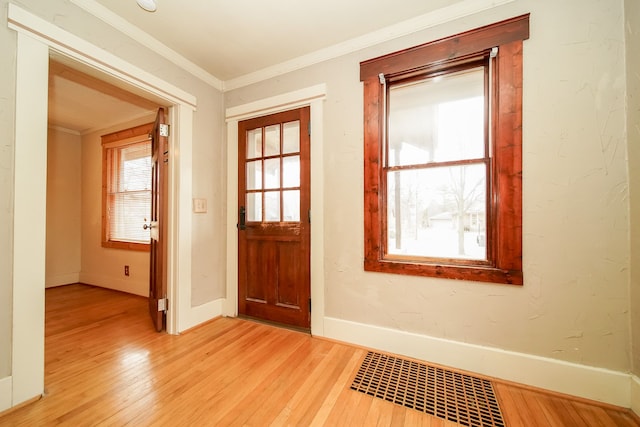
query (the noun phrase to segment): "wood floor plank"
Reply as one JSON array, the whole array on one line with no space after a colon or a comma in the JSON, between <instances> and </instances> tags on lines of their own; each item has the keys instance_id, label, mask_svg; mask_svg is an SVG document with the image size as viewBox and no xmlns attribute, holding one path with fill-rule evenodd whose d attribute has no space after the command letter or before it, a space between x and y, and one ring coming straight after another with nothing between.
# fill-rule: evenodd
<instances>
[{"instance_id":1,"label":"wood floor plank","mask_svg":"<svg viewBox=\"0 0 640 427\"><path fill-rule=\"evenodd\" d=\"M177 336L156 333L148 317L146 299L117 292L84 285L73 285L46 290L45 365L46 395L40 400L0 416L1 426L161 426L170 425L264 426L269 425L454 427L456 423L435 417L352 390L350 384L366 351L353 346L314 338L305 334L241 319L219 318ZM637 419L626 410L496 381L494 387L507 426L614 427L640 427Z\"/></svg>"}]
</instances>

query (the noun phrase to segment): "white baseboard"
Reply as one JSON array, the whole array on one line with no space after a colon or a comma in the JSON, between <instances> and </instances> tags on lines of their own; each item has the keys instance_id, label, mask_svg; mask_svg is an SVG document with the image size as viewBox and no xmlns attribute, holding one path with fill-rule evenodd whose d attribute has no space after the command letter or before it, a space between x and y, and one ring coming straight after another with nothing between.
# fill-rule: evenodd
<instances>
[{"instance_id":1,"label":"white baseboard","mask_svg":"<svg viewBox=\"0 0 640 427\"><path fill-rule=\"evenodd\" d=\"M179 313L180 319L178 328L178 332L182 332L214 318L222 315L223 311L223 307L225 304L225 299L221 298L195 307L190 307L187 313Z\"/></svg>"},{"instance_id":2,"label":"white baseboard","mask_svg":"<svg viewBox=\"0 0 640 427\"><path fill-rule=\"evenodd\" d=\"M640 416L640 377L633 375L631 377L631 402L630 407L632 411L636 414Z\"/></svg>"},{"instance_id":3,"label":"white baseboard","mask_svg":"<svg viewBox=\"0 0 640 427\"><path fill-rule=\"evenodd\" d=\"M11 376L2 378L0 380L0 413L12 407L12 378Z\"/></svg>"},{"instance_id":4,"label":"white baseboard","mask_svg":"<svg viewBox=\"0 0 640 427\"><path fill-rule=\"evenodd\" d=\"M334 318L324 317L324 336L330 338L401 355L497 378L629 408L631 403L629 374L521 353L459 342L369 325ZM637 397L640 398L640 383L636 382Z\"/></svg>"},{"instance_id":5,"label":"white baseboard","mask_svg":"<svg viewBox=\"0 0 640 427\"><path fill-rule=\"evenodd\" d=\"M97 286L115 290L133 294L145 297L148 297L149 291L149 283L146 281L135 281L132 279L124 279L105 276L93 275L80 272L79 282L95 286Z\"/></svg>"},{"instance_id":6,"label":"white baseboard","mask_svg":"<svg viewBox=\"0 0 640 427\"><path fill-rule=\"evenodd\" d=\"M47 276L45 279L45 287L47 288L77 283L80 281L80 275L79 271L74 273L65 274L61 275Z\"/></svg>"}]
</instances>

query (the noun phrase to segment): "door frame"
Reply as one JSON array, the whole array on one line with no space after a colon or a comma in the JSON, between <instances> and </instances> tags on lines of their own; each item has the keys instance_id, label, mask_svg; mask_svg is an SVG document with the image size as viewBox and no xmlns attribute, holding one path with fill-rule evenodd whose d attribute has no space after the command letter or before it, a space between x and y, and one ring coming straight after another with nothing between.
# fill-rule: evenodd
<instances>
[{"instance_id":1,"label":"door frame","mask_svg":"<svg viewBox=\"0 0 640 427\"><path fill-rule=\"evenodd\" d=\"M324 223L323 112L326 95L326 84L320 84L313 86L244 104L226 109L227 137L227 245L226 284L227 297L223 307L223 315L234 317L238 315L238 235L237 230L238 206L238 122L249 119L306 106L310 106L311 146L310 150L311 164L311 246L310 250L311 266L311 335L324 336Z\"/></svg>"},{"instance_id":2,"label":"door frame","mask_svg":"<svg viewBox=\"0 0 640 427\"><path fill-rule=\"evenodd\" d=\"M169 215L168 232L168 296L171 302L167 315L167 333L176 334L190 326L191 294L191 218L193 113L196 108L196 97L96 46L10 3L8 7L8 26L17 32L16 65L15 153L13 191L14 195L12 309L11 376L0 382L0 394L10 397L0 405L12 407L40 396L44 391L44 307L45 275L46 193L48 65L50 51L65 56L72 61L92 68L105 78L115 79L131 90L169 107L169 121L173 131L169 141L170 159L168 190Z\"/></svg>"}]
</instances>

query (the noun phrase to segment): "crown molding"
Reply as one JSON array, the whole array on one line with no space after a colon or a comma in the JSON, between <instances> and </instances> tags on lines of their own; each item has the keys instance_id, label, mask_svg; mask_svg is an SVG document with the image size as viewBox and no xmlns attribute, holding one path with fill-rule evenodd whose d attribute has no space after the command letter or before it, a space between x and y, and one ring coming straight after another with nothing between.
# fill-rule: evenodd
<instances>
[{"instance_id":1,"label":"crown molding","mask_svg":"<svg viewBox=\"0 0 640 427\"><path fill-rule=\"evenodd\" d=\"M158 54L198 78L222 92L224 85L222 81L161 42L136 26L132 24L94 0L69 0L74 4L94 16Z\"/></svg>"},{"instance_id":2,"label":"crown molding","mask_svg":"<svg viewBox=\"0 0 640 427\"><path fill-rule=\"evenodd\" d=\"M348 54L388 41L439 25L467 16L510 3L516 0L463 0L453 4L375 31L317 51L235 78L224 81L224 92L250 85L274 77Z\"/></svg>"},{"instance_id":3,"label":"crown molding","mask_svg":"<svg viewBox=\"0 0 640 427\"><path fill-rule=\"evenodd\" d=\"M56 125L48 125L48 129L51 130L59 132L64 133L70 134L76 136L81 136L82 134L81 132L77 130L71 129Z\"/></svg>"},{"instance_id":4,"label":"crown molding","mask_svg":"<svg viewBox=\"0 0 640 427\"><path fill-rule=\"evenodd\" d=\"M250 73L224 81L219 79L139 28L114 13L94 0L69 0L74 4L145 46L173 63L217 89L224 92L240 88L348 54L369 47L467 16L516 1L514 0L463 0L453 4L375 31L281 63Z\"/></svg>"}]
</instances>

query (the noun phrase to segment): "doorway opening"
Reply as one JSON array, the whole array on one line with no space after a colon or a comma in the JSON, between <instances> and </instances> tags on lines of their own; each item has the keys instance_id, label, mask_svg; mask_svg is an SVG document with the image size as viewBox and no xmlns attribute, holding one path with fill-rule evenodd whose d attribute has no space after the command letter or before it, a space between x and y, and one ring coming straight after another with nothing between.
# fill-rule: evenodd
<instances>
[{"instance_id":1,"label":"doorway opening","mask_svg":"<svg viewBox=\"0 0 640 427\"><path fill-rule=\"evenodd\" d=\"M103 149L104 135L129 143L138 138L147 139L158 107L157 101L149 100L80 70L76 64L52 52L49 64L48 127L47 138L47 206L45 287L50 287L75 283L83 283L148 297L149 285L149 245L125 244L105 246L104 236L115 208L122 204L122 210L131 210L128 201L143 203L145 199L144 189L150 190L151 178L139 188L122 188L117 200L123 202L113 206L106 206L110 199L103 194L106 170ZM139 239L150 233L143 230L143 214L138 224L122 224L122 238L128 241L135 237ZM126 184L125 171L120 181ZM130 221L134 213L125 217Z\"/></svg>"}]
</instances>

